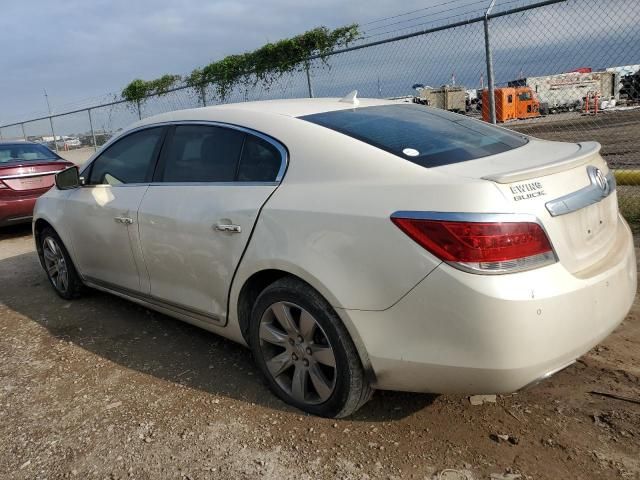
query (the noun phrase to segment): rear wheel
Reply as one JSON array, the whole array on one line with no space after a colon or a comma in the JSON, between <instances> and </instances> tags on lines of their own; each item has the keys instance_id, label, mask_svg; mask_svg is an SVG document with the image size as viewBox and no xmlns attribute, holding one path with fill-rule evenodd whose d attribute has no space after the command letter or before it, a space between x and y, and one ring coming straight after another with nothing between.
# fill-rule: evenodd
<instances>
[{"instance_id":1,"label":"rear wheel","mask_svg":"<svg viewBox=\"0 0 640 480\"><path fill-rule=\"evenodd\" d=\"M302 410L317 415L336 418L350 415L368 401L372 393L355 347L346 329L331 307L321 295L302 281L292 278L284 278L267 287L259 296L252 311L250 334L250 342L255 359L272 389L280 398Z\"/></svg>"},{"instance_id":2,"label":"rear wheel","mask_svg":"<svg viewBox=\"0 0 640 480\"><path fill-rule=\"evenodd\" d=\"M42 262L50 282L60 297L67 299L71 299L77 297L81 292L83 286L65 247L56 232L50 228L46 228L40 236L42 257Z\"/></svg>"}]
</instances>

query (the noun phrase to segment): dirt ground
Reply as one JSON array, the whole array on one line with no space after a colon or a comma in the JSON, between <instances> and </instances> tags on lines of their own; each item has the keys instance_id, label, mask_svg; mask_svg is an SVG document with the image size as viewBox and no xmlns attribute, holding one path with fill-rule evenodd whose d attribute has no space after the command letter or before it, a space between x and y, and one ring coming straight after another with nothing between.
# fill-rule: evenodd
<instances>
[{"instance_id":1,"label":"dirt ground","mask_svg":"<svg viewBox=\"0 0 640 480\"><path fill-rule=\"evenodd\" d=\"M58 152L60 156L67 160L76 164L77 165L81 165L85 163L95 152L94 147L84 147L82 148L74 149L66 151L62 150Z\"/></svg>"},{"instance_id":2,"label":"dirt ground","mask_svg":"<svg viewBox=\"0 0 640 480\"><path fill-rule=\"evenodd\" d=\"M539 385L513 395L498 396L497 403L472 406L467 397L380 392L352 418L338 421L307 416L280 402L268 391L247 350L209 333L97 291L71 303L56 297L37 261L28 227L0 230L0 479L55 479L62 478L131 479L390 479L421 478L462 479L640 479L640 404L588 393L592 391L609 392L640 400L640 302L636 304L624 323L604 342L571 367ZM510 435L506 441L495 435Z\"/></svg>"},{"instance_id":3,"label":"dirt ground","mask_svg":"<svg viewBox=\"0 0 640 480\"><path fill-rule=\"evenodd\" d=\"M503 124L507 127L535 137L550 140L573 142L588 141L598 141L602 146L602 155L612 169L640 168L640 108L620 111L605 111L595 116L586 116L579 113L561 113L537 119Z\"/></svg>"}]
</instances>

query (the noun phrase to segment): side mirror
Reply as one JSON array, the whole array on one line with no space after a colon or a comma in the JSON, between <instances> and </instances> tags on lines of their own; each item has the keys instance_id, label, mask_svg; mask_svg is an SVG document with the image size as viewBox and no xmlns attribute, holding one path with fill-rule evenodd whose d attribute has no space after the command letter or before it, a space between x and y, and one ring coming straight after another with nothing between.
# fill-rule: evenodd
<instances>
[{"instance_id":1,"label":"side mirror","mask_svg":"<svg viewBox=\"0 0 640 480\"><path fill-rule=\"evenodd\" d=\"M72 166L60 172L55 175L55 184L57 188L61 190L74 189L79 187L80 185L79 171L77 166Z\"/></svg>"}]
</instances>

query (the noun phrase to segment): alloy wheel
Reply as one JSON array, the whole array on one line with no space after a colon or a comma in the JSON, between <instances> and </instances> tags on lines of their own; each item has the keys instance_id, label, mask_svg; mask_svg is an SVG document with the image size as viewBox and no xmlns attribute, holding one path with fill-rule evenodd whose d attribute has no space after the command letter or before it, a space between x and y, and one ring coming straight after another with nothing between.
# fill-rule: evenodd
<instances>
[{"instance_id":1,"label":"alloy wheel","mask_svg":"<svg viewBox=\"0 0 640 480\"><path fill-rule=\"evenodd\" d=\"M63 252L57 241L53 237L47 236L43 242L43 254L45 266L48 276L54 288L61 292L66 292L69 285L69 272Z\"/></svg>"},{"instance_id":2,"label":"alloy wheel","mask_svg":"<svg viewBox=\"0 0 640 480\"><path fill-rule=\"evenodd\" d=\"M337 375L335 354L327 336L318 322L310 313L299 306L289 302L282 301L273 304L267 308L262 316L259 329L260 347L268 372L282 389L295 400L301 403L315 405L327 401L335 390Z\"/></svg>"}]
</instances>

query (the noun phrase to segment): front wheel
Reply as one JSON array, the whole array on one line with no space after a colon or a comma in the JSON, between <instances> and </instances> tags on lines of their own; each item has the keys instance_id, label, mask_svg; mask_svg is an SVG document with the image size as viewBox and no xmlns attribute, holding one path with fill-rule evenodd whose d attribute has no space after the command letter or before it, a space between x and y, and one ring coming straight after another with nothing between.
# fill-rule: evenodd
<instances>
[{"instance_id":1,"label":"front wheel","mask_svg":"<svg viewBox=\"0 0 640 480\"><path fill-rule=\"evenodd\" d=\"M40 236L41 258L45 271L51 284L59 296L65 299L69 299L76 298L80 294L83 287L81 280L75 269L70 257L57 233L52 228L46 228Z\"/></svg>"},{"instance_id":2,"label":"front wheel","mask_svg":"<svg viewBox=\"0 0 640 480\"><path fill-rule=\"evenodd\" d=\"M250 334L250 343L256 361L273 391L286 402L314 415L337 418L350 415L367 402L373 393L366 379L358 353L346 329L337 315L323 297L310 286L299 280L288 277L276 282L264 290L258 298L252 310Z\"/></svg>"}]
</instances>

